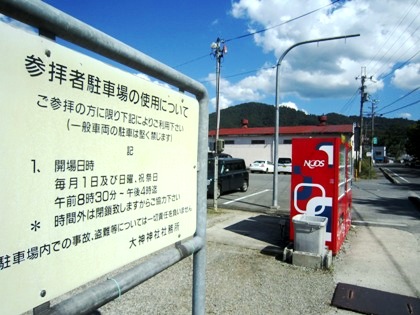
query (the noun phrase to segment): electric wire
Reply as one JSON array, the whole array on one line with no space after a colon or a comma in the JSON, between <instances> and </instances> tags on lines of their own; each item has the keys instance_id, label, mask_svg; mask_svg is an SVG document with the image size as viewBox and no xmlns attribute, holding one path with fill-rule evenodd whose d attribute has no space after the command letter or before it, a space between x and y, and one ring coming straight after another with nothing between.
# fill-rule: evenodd
<instances>
[{"instance_id":1,"label":"electric wire","mask_svg":"<svg viewBox=\"0 0 420 315\"><path fill-rule=\"evenodd\" d=\"M272 26L253 32L223 40L221 41L224 43L245 38L257 34L265 32L271 29L276 28L299 19L307 16L335 4L342 0L335 0L329 4L293 18L279 24ZM387 38L382 46L389 42L398 28L405 20L412 9L419 0L415 0L402 17ZM360 89L357 89L347 102L341 107L340 113L348 111L358 94ZM420 51L418 51L398 67L394 69L386 75L382 76L384 73L381 74L381 80L393 74L397 70L403 67L416 57ZM401 39L402 35L400 35L380 58L374 64L373 69L380 62L383 60L388 53ZM240 76L259 71L273 68L275 67L264 67L266 68L261 68L227 76L224 78L230 78ZM207 57L212 54L207 54L175 66L180 67L185 65ZM419 88L417 88L406 95L400 98L380 110L382 110L400 101L413 92ZM392 55L388 57L386 64L401 48L405 42L407 42L410 37L408 37L400 47ZM408 24L408 25L402 33L403 34L415 21L419 14ZM380 53L380 49L373 58L369 61L368 65L370 65ZM419 103L415 102L402 107L403 108ZM415 42L411 47L404 52L405 53L411 49L411 48L416 46ZM410 34L410 36L414 35L420 27ZM383 114L382 115L399 110L400 108ZM200 82L210 82L215 80L206 80ZM378 73L381 68L380 66L374 74Z\"/></svg>"},{"instance_id":2,"label":"electric wire","mask_svg":"<svg viewBox=\"0 0 420 315\"><path fill-rule=\"evenodd\" d=\"M400 69L404 67L406 65L420 53L420 51L419 49L416 53L407 60L404 62L399 66L394 69L386 75L381 77L382 80L393 74L394 74L395 71Z\"/></svg>"},{"instance_id":3,"label":"electric wire","mask_svg":"<svg viewBox=\"0 0 420 315\"><path fill-rule=\"evenodd\" d=\"M275 69L277 67L275 66L268 66L270 67L265 67L257 69L244 72L236 74L230 75L225 76L225 78L230 78L234 77L241 76L251 73L254 73L259 71L271 69Z\"/></svg>"},{"instance_id":4,"label":"electric wire","mask_svg":"<svg viewBox=\"0 0 420 315\"><path fill-rule=\"evenodd\" d=\"M409 104L405 105L393 110L380 114L380 116L382 116L386 115L390 113L392 113L405 108L412 106L418 103L420 103L420 100L416 100L418 101L415 101Z\"/></svg>"},{"instance_id":5,"label":"electric wire","mask_svg":"<svg viewBox=\"0 0 420 315\"><path fill-rule=\"evenodd\" d=\"M411 91L394 101L389 104L386 105L377 111L378 113L391 106L407 97L413 93L420 89L420 86L417 87Z\"/></svg>"},{"instance_id":6,"label":"electric wire","mask_svg":"<svg viewBox=\"0 0 420 315\"><path fill-rule=\"evenodd\" d=\"M182 63L178 65L174 66L174 68L178 68L188 64L205 58L211 55L211 53L208 53L208 54L201 56L186 62Z\"/></svg>"},{"instance_id":7,"label":"electric wire","mask_svg":"<svg viewBox=\"0 0 420 315\"><path fill-rule=\"evenodd\" d=\"M338 2L343 1L341 0L334 0L329 4L301 15L286 21L277 25L276 25L254 32L238 36L226 40L222 40L222 42L228 42L248 37L254 35L258 33L262 33L269 30L283 25L299 19L304 17L321 10L329 6L331 6ZM189 64L198 60L200 60L208 56L210 54L207 54L200 57L198 57L175 66L175 68L178 68L187 64Z\"/></svg>"},{"instance_id":8,"label":"electric wire","mask_svg":"<svg viewBox=\"0 0 420 315\"><path fill-rule=\"evenodd\" d=\"M393 29L387 37L380 46L383 47L388 43L395 32L402 23L406 18L418 1L419 0L415 0L411 6L412 7L407 8L406 12L405 12L404 16L401 17L398 23ZM369 67L370 65L382 51L383 50L378 50L374 57L372 57L366 67L368 67L371 69L375 69L376 65L381 61L389 50L389 48L378 61L377 59L375 63L372 67Z\"/></svg>"},{"instance_id":9,"label":"electric wire","mask_svg":"<svg viewBox=\"0 0 420 315\"><path fill-rule=\"evenodd\" d=\"M269 27L250 33L249 33L225 40L225 42L227 42L251 36L257 34L265 32L269 30L286 24L304 17L321 10L325 8L333 5L336 3L342 1L340 0L336 0L334 1L333 1L329 4L319 8L306 13L301 15L294 18L292 18L282 23Z\"/></svg>"},{"instance_id":10,"label":"electric wire","mask_svg":"<svg viewBox=\"0 0 420 315\"><path fill-rule=\"evenodd\" d=\"M354 93L342 107L339 113L343 114L351 110L351 106L359 92L360 89L358 87Z\"/></svg>"},{"instance_id":11,"label":"electric wire","mask_svg":"<svg viewBox=\"0 0 420 315\"><path fill-rule=\"evenodd\" d=\"M267 66L269 67L265 67L248 71L243 72L235 74L222 76L225 78L229 78L241 76L246 75L251 73L255 73L259 71L265 70L274 69L277 67L275 66ZM212 79L208 80L201 80L200 83L205 83L214 81L217 79Z\"/></svg>"},{"instance_id":12,"label":"electric wire","mask_svg":"<svg viewBox=\"0 0 420 315\"><path fill-rule=\"evenodd\" d=\"M375 75L383 68L388 66L387 65L388 63L391 59L404 45L417 31L420 27L420 25L414 32L410 34L403 43L398 46L400 47L396 49L393 54L391 54L383 63L382 61L382 66L376 70ZM394 46L401 38L401 35L385 53L383 57L384 59L385 57L385 56ZM411 25L420 14L420 12L416 17L416 18L411 21L411 22L406 28L403 32L404 33ZM383 72L382 72L378 77L385 73ZM378 63L380 61L379 59Z\"/></svg>"},{"instance_id":13,"label":"electric wire","mask_svg":"<svg viewBox=\"0 0 420 315\"><path fill-rule=\"evenodd\" d=\"M385 46L391 39L394 34L398 28L404 21L416 5L419 0L415 0L412 4L404 13L397 24L386 38L381 46ZM391 75L397 70L403 67L408 64L411 60L415 58L420 51L417 51L414 55L404 62L399 66L388 73L388 74L384 75L385 71L378 76L375 76L382 80ZM379 58L371 68L375 68L378 63L382 61L394 45L398 42L402 35L400 35L393 43L389 49L384 53L381 58ZM398 52L403 45L400 45L400 48L395 51L394 54L389 57L386 62L384 62L382 67L378 67L374 74L378 73L381 68L385 66L390 59ZM345 108L354 101L356 95L353 95L342 108ZM368 66L376 59L381 52L379 49L373 58L369 61ZM405 29L403 33L411 26L418 16L418 13L415 18L409 24ZM415 42L411 47L404 52L405 53L413 47L417 47ZM410 35L411 37L417 32L418 28ZM404 43L410 38L409 36Z\"/></svg>"}]
</instances>

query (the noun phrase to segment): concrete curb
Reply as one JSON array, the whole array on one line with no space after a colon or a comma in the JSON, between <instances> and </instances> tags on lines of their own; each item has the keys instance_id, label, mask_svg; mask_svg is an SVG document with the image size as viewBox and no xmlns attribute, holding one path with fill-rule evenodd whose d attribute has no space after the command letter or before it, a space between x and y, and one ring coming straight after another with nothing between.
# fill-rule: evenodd
<instances>
[{"instance_id":1,"label":"concrete curb","mask_svg":"<svg viewBox=\"0 0 420 315\"><path fill-rule=\"evenodd\" d=\"M412 192L410 196L408 198L411 203L420 211L420 198L416 193ZM391 183L399 185L399 182L395 180L395 178L384 169L381 167L379 167L380 170L383 174Z\"/></svg>"},{"instance_id":2,"label":"concrete curb","mask_svg":"<svg viewBox=\"0 0 420 315\"><path fill-rule=\"evenodd\" d=\"M386 171L386 170L381 167L379 167L379 169L388 180L394 184L399 184L399 182L395 180L393 176Z\"/></svg>"}]
</instances>

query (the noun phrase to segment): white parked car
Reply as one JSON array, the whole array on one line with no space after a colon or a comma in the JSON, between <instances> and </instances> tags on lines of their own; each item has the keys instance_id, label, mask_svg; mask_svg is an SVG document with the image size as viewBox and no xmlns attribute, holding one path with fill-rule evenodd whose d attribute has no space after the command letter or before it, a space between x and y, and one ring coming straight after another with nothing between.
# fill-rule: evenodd
<instances>
[{"instance_id":1,"label":"white parked car","mask_svg":"<svg viewBox=\"0 0 420 315\"><path fill-rule=\"evenodd\" d=\"M251 173L257 172L272 173L274 172L274 165L272 162L265 160L257 160L250 164L249 169Z\"/></svg>"},{"instance_id":2,"label":"white parked car","mask_svg":"<svg viewBox=\"0 0 420 315\"><path fill-rule=\"evenodd\" d=\"M289 158L280 157L279 159L278 157L278 173L292 173L292 160Z\"/></svg>"}]
</instances>

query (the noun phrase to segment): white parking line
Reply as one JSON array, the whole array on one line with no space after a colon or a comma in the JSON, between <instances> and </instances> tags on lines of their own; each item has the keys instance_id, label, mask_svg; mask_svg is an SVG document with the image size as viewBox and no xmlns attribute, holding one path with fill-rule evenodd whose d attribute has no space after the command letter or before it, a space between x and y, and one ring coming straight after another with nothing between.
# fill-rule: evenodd
<instances>
[{"instance_id":1,"label":"white parking line","mask_svg":"<svg viewBox=\"0 0 420 315\"><path fill-rule=\"evenodd\" d=\"M239 198L223 203L224 205L236 202L247 198L253 196L266 192L272 190L270 189L265 189L265 190L249 195Z\"/></svg>"},{"instance_id":2,"label":"white parking line","mask_svg":"<svg viewBox=\"0 0 420 315\"><path fill-rule=\"evenodd\" d=\"M390 168L386 168L387 171L391 173L392 173L393 176L397 177L402 180L406 182L407 183L409 183L409 181L403 177L402 177L389 169Z\"/></svg>"},{"instance_id":3,"label":"white parking line","mask_svg":"<svg viewBox=\"0 0 420 315\"><path fill-rule=\"evenodd\" d=\"M391 223L372 221L366 221L352 220L352 223L356 225L374 225L388 227L405 227L409 226L407 224L399 223Z\"/></svg>"}]
</instances>

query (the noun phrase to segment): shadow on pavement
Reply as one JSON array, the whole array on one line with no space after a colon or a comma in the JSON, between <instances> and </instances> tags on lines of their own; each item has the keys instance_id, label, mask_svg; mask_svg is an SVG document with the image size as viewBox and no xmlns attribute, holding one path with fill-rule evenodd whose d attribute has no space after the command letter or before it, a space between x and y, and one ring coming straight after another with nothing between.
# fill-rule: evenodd
<instances>
[{"instance_id":1,"label":"shadow on pavement","mask_svg":"<svg viewBox=\"0 0 420 315\"><path fill-rule=\"evenodd\" d=\"M283 248L286 247L289 242L289 215L272 216L266 215L260 215L251 217L226 227L225 230L258 240L268 244L261 252L268 255L276 255L282 252Z\"/></svg>"}]
</instances>

